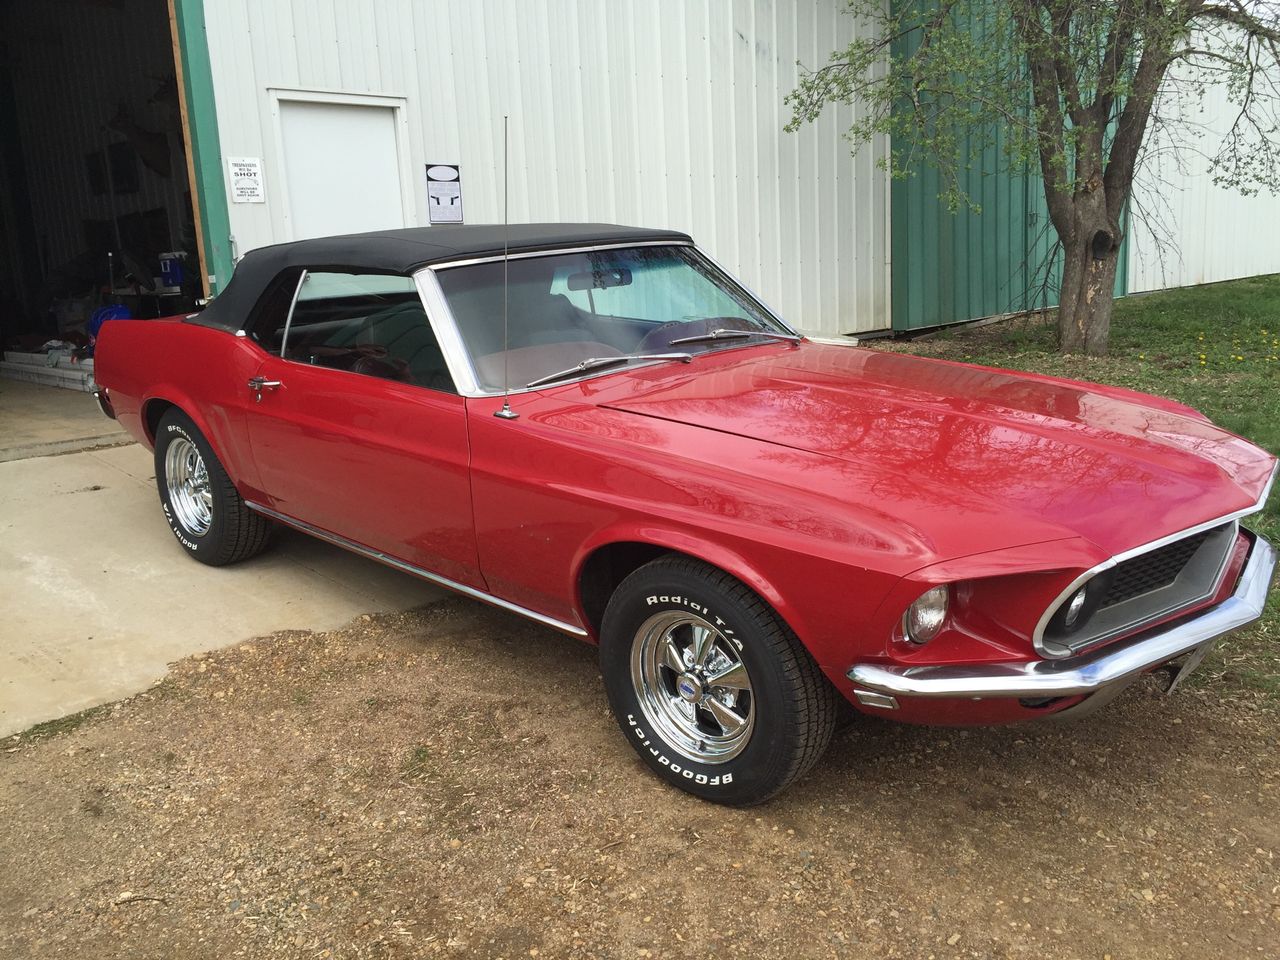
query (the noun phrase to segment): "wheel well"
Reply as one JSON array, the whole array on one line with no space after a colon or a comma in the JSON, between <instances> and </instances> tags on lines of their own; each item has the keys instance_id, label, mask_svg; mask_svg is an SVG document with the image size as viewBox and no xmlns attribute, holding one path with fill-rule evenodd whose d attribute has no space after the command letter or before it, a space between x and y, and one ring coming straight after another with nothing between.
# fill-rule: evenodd
<instances>
[{"instance_id":1,"label":"wheel well","mask_svg":"<svg viewBox=\"0 0 1280 960\"><path fill-rule=\"evenodd\" d=\"M651 544L639 542L617 542L600 547L588 556L582 567L579 577L579 589L583 611L593 632L598 636L607 604L614 591L630 573L647 563L661 556L678 552Z\"/></svg>"},{"instance_id":2,"label":"wheel well","mask_svg":"<svg viewBox=\"0 0 1280 960\"><path fill-rule=\"evenodd\" d=\"M146 402L143 408L143 421L147 435L154 445L159 422L167 410L177 406L170 401L161 399L153 399Z\"/></svg>"}]
</instances>

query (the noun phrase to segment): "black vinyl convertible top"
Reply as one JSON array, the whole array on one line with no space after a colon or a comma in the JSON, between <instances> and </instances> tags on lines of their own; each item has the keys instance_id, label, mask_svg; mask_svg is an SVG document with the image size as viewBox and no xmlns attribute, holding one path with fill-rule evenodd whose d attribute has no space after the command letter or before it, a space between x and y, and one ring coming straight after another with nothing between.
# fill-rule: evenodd
<instances>
[{"instance_id":1,"label":"black vinyl convertible top","mask_svg":"<svg viewBox=\"0 0 1280 960\"><path fill-rule=\"evenodd\" d=\"M603 244L663 241L688 242L691 238L682 232L603 224L510 224L441 225L301 240L251 250L238 262L230 282L202 313L192 316L191 322L233 330L239 329L270 283L285 270L296 268L339 271L356 270L407 275L424 266L456 260L502 255L505 241L511 253Z\"/></svg>"}]
</instances>

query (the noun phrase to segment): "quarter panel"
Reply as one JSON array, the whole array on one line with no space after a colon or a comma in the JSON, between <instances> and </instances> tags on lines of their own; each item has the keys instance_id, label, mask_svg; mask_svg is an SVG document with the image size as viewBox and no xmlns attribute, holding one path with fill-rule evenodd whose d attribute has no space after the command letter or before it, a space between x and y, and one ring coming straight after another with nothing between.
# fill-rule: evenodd
<instances>
[{"instance_id":1,"label":"quarter panel","mask_svg":"<svg viewBox=\"0 0 1280 960\"><path fill-rule=\"evenodd\" d=\"M108 389L119 420L132 435L150 447L155 439L147 433L143 414L147 402L160 399L176 405L189 415L207 438L236 486L245 497L260 496L260 489L245 430L245 412L253 397L246 385L262 363L265 354L253 343L226 331L183 322L178 317L155 320L112 320L103 326L95 358L95 375L98 383Z\"/></svg>"}]
</instances>

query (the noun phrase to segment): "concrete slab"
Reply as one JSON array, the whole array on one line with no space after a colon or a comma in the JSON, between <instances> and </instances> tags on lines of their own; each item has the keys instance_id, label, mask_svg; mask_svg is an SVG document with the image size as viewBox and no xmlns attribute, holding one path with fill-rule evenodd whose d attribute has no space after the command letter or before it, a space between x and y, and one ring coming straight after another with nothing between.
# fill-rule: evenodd
<instances>
[{"instance_id":1,"label":"concrete slab","mask_svg":"<svg viewBox=\"0 0 1280 960\"><path fill-rule=\"evenodd\" d=\"M0 736L142 690L164 674L170 661L282 629L330 630L362 613L404 610L439 598L442 592L418 580L300 534L284 530L268 553L242 564L215 570L187 558L163 521L154 484L151 452L136 444L112 449L0 462ZM14 418L13 409L0 402L0 423ZM47 423L31 432L73 429Z\"/></svg>"},{"instance_id":2,"label":"concrete slab","mask_svg":"<svg viewBox=\"0 0 1280 960\"><path fill-rule=\"evenodd\" d=\"M8 379L0 379L0 462L4 462L130 442L130 438L117 423L102 415L92 397L84 393Z\"/></svg>"}]
</instances>

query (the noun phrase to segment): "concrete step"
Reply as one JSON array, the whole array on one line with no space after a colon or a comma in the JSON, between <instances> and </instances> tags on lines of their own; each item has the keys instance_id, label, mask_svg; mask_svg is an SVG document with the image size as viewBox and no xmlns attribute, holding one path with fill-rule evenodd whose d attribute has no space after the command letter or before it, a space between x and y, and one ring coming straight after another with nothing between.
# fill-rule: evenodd
<instances>
[{"instance_id":1,"label":"concrete step","mask_svg":"<svg viewBox=\"0 0 1280 960\"><path fill-rule=\"evenodd\" d=\"M50 366L48 359L50 354L43 352L4 351L4 361L14 363L36 366L46 367ZM82 360L78 363L72 363L69 351L53 351L57 359L53 366L58 368L69 367L82 367L91 373L93 369L93 359Z\"/></svg>"},{"instance_id":2,"label":"concrete step","mask_svg":"<svg viewBox=\"0 0 1280 960\"><path fill-rule=\"evenodd\" d=\"M0 376L10 379L88 392L92 392L94 388L93 370L82 365L51 367L21 362L12 362L7 359L0 363Z\"/></svg>"}]
</instances>

